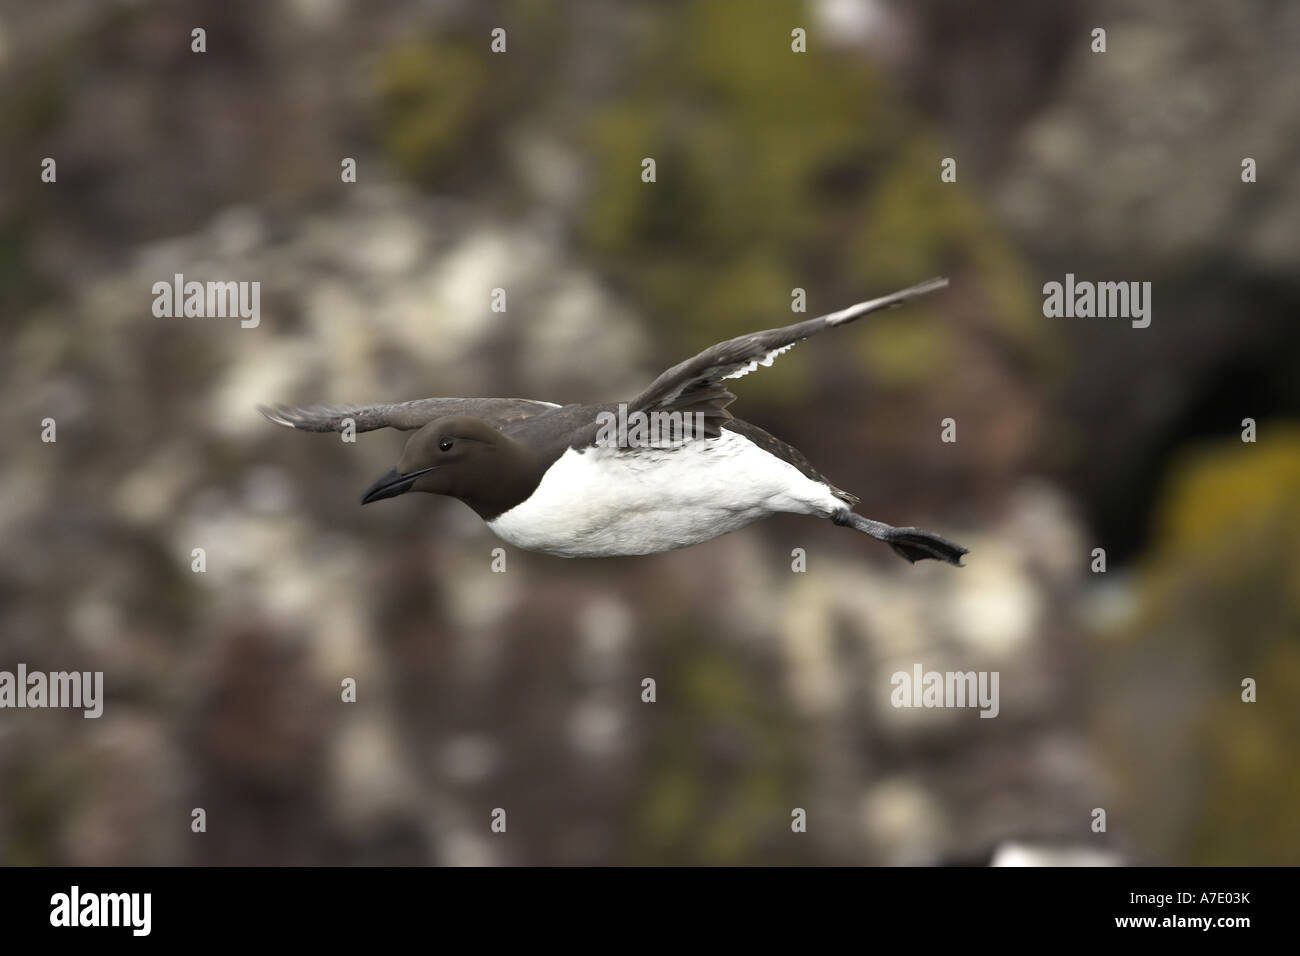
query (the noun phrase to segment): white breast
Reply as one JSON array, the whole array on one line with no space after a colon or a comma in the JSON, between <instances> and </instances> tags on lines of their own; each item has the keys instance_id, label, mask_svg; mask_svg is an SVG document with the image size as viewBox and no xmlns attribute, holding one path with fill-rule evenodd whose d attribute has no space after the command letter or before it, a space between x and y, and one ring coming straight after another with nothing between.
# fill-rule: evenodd
<instances>
[{"instance_id":1,"label":"white breast","mask_svg":"<svg viewBox=\"0 0 1300 956\"><path fill-rule=\"evenodd\" d=\"M781 511L826 516L843 505L824 484L808 478L795 467L767 453L741 435L724 429L720 438L690 441L674 449L634 449L592 448L579 452L569 448L548 470L532 496L488 524L501 539L521 548L570 557L647 554L676 549L705 541Z\"/></svg>"}]
</instances>

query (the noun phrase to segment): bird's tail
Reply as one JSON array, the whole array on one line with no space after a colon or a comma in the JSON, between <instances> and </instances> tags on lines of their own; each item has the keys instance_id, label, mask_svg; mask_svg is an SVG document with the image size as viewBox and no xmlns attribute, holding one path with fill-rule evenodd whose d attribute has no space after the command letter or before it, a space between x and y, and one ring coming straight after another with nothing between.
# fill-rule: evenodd
<instances>
[{"instance_id":1,"label":"bird's tail","mask_svg":"<svg viewBox=\"0 0 1300 956\"><path fill-rule=\"evenodd\" d=\"M885 542L899 555L912 563L925 559L941 560L956 566L962 566L962 556L968 553L967 549L936 534L912 527L895 527L864 517L846 509L842 509L831 516L835 524L849 527Z\"/></svg>"}]
</instances>

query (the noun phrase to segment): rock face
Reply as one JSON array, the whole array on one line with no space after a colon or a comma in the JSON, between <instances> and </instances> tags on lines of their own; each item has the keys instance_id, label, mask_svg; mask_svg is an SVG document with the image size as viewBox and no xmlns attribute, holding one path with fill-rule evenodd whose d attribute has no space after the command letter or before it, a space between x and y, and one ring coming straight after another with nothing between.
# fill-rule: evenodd
<instances>
[{"instance_id":1,"label":"rock face","mask_svg":"<svg viewBox=\"0 0 1300 956\"><path fill-rule=\"evenodd\" d=\"M1293 135L1230 110L1232 85L1200 72L1191 52L1207 31L1255 37L1260 9L1181 16L1157 4L1110 17L1110 60L1089 58L1069 15L1006 17L1004 46L972 44L955 5L823 5L810 27L844 26L802 60L785 50L798 6L665 5L633 15L511 12L509 56L491 55L483 6L285 4L272 11L216 1L183 15L170 5L24 5L0 11L0 77L1 148L21 166L58 158L57 183L0 177L0 278L4 294L0 418L9 441L0 478L0 666L105 671L105 716L0 710L0 863L984 863L1006 847L1176 862L1265 854L1268 841L1245 824L1218 834L1195 790L1162 818L1167 789L1213 765L1225 781L1214 806L1230 805L1277 755L1278 723L1262 708L1248 728L1275 742L1238 767L1221 741L1211 764L1161 761L1165 749L1121 738L1145 699L1174 701L1152 741L1188 741L1224 680L1291 667L1270 638L1224 663L1222 634L1255 613L1237 577L1206 587L1211 540L1190 531L1168 539L1144 526L1181 441L1243 415L1214 385L1226 368L1261 375L1260 416L1288 409L1279 334L1296 290L1276 255L1294 222L1281 178L1262 177L1263 204L1212 184L1228 143L1196 151L1195 122L1236 124L1266 170L1283 168ZM880 519L936 528L973 549L966 569L904 564L882 547L824 523L785 517L677 554L612 561L564 561L502 548L467 508L421 495L359 509L357 494L391 463L402 436L379 431L354 442L275 429L253 406L487 393L569 401L627 397L695 347L788 318L795 287L815 314L938 272L954 277L951 296L795 351L743 383L735 412L789 439ZM1038 279L1121 267L1155 283L1158 313L1142 341L1040 317ZM1211 511L1230 529L1244 499L1280 514L1290 468L1285 455L1174 497L1169 522ZM180 273L193 280L260 282L260 320L154 316L152 287ZM997 671L999 711L894 707L894 674ZM1087 556L1099 541L1174 590L1147 589L1144 575L1090 596ZM1199 621L1198 658L1172 669L1149 651ZM1088 610L1106 605L1121 636L1099 657ZM1283 71L1289 12L1258 58ZM988 90L988 125L954 119L979 89ZM208 54L188 52L193 17L208 23ZM959 183L940 183L939 158L959 154ZM1108 834L1089 832L1095 808L1112 810ZM358 159L358 182L340 183L342 158ZM1173 67L1194 77L1168 100ZM658 159L658 181L640 180L645 156ZM1183 156L1173 189L1158 167ZM1265 535L1261 570L1283 544ZM952 119L938 134L917 113ZM1016 70L993 66L1029 48Z\"/></svg>"},{"instance_id":2,"label":"rock face","mask_svg":"<svg viewBox=\"0 0 1300 956\"><path fill-rule=\"evenodd\" d=\"M1300 304L1293 254L1300 242L1300 188L1286 170L1295 167L1300 118L1286 105L1300 81L1300 65L1292 53L1300 36L1300 12L1260 2L1221 8L1217 4L1159 2L1135 7L1123 4L1091 5L1087 28L1106 27L1107 52L1094 54L1082 41L1063 54L1052 75L1056 94L1015 135L1015 147L992 175L998 210L1031 254L1045 281L1088 269L1097 278L1153 281L1157 314L1149 329L1126 334L1099 322L1066 323L1063 329L1075 368L1062 402L1063 419L1106 424L1106 441L1088 441L1065 483L1085 500L1089 521L1118 557L1132 557L1145 543L1173 452L1184 444L1236 432L1243 417L1294 419L1300 412L1300 393L1294 373L1293 317ZM1251 182L1243 182L1245 161L1252 160Z\"/></svg>"}]
</instances>

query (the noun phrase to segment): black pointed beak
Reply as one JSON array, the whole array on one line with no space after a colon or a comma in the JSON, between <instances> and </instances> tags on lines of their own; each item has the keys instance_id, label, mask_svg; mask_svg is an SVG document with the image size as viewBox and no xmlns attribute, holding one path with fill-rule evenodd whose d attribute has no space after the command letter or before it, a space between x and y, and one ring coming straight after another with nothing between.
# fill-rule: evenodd
<instances>
[{"instance_id":1,"label":"black pointed beak","mask_svg":"<svg viewBox=\"0 0 1300 956\"><path fill-rule=\"evenodd\" d=\"M417 478L435 469L432 467L404 474L399 472L396 468L391 469L374 482L364 493L361 499L362 506L375 501L400 495L410 490Z\"/></svg>"}]
</instances>

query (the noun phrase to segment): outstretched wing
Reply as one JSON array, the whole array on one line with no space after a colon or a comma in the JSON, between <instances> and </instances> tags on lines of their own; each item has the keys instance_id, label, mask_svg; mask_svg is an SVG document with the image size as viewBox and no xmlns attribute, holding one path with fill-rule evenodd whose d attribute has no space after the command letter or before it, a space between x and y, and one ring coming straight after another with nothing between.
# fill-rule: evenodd
<instances>
[{"instance_id":1,"label":"outstretched wing","mask_svg":"<svg viewBox=\"0 0 1300 956\"><path fill-rule=\"evenodd\" d=\"M403 430L417 429L431 421L448 416L466 416L480 419L498 428L510 423L533 417L559 407L553 403L523 399L477 398L428 398L393 404L377 404L346 406L318 405L302 408L279 405L270 407L259 406L258 410L271 422L300 430L319 432L338 432L343 430L346 420L351 419L355 424L355 432L362 432L387 427Z\"/></svg>"},{"instance_id":2,"label":"outstretched wing","mask_svg":"<svg viewBox=\"0 0 1300 956\"><path fill-rule=\"evenodd\" d=\"M799 342L826 329L845 324L868 314L893 307L948 285L947 278L936 278L893 294L854 305L842 310L780 328L746 334L714 345L664 372L629 405L631 411L661 410L705 413L706 433L715 437L722 423L731 418L725 407L736 398L723 383L727 380L741 377L761 366L770 366L776 358Z\"/></svg>"}]
</instances>

